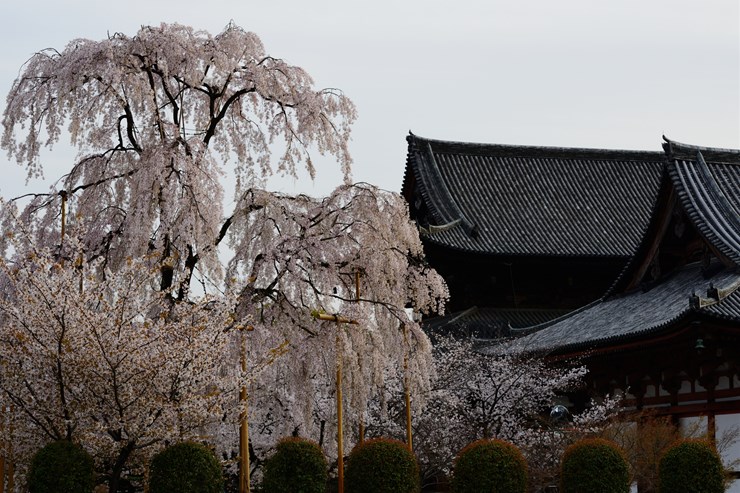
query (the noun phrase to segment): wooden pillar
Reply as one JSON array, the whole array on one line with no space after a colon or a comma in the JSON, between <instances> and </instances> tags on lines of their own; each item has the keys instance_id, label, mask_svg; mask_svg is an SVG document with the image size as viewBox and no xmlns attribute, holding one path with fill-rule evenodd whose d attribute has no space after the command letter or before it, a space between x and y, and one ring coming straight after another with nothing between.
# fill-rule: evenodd
<instances>
[{"instance_id":1,"label":"wooden pillar","mask_svg":"<svg viewBox=\"0 0 740 493\"><path fill-rule=\"evenodd\" d=\"M707 439L711 441L712 444L716 446L716 439L717 432L716 428L715 399L715 390L718 384L718 379L714 373L710 370L704 378L701 378L699 384L705 388L707 392Z\"/></svg>"}]
</instances>

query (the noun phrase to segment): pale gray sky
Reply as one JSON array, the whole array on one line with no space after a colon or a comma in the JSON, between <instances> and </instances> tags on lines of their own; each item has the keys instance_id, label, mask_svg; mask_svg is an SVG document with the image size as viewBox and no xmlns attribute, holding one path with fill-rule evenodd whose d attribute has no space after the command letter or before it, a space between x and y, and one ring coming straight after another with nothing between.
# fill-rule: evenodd
<instances>
[{"instance_id":1,"label":"pale gray sky","mask_svg":"<svg viewBox=\"0 0 740 493\"><path fill-rule=\"evenodd\" d=\"M231 20L261 37L269 53L306 68L320 86L340 87L357 105L359 112L351 148L355 159L354 176L357 181L368 181L390 190L399 190L405 162L407 131L431 138L512 144L660 150L661 135L699 145L740 148L740 17L738 0L456 0L375 0L369 3L346 0L244 0L240 1L146 0L107 2L96 0L5 1L0 9L0 93L4 98L24 61L35 51L47 47L63 48L72 38L101 39L116 31L133 35L141 25L177 22L217 33ZM340 174L329 162L319 172L316 184L307 180L274 182L283 191L324 195L340 182ZM5 197L21 194L24 174L0 154L3 177L0 192ZM62 145L44 159L53 166L67 166L73 155ZM47 177L56 177L60 171L49 168Z\"/></svg>"}]
</instances>

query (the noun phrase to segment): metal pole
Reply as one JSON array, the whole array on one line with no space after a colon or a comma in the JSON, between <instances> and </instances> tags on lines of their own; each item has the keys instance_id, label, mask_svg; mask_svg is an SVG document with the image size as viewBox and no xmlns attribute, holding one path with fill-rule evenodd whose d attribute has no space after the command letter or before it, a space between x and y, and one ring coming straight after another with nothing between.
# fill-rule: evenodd
<instances>
[{"instance_id":1,"label":"metal pole","mask_svg":"<svg viewBox=\"0 0 740 493\"><path fill-rule=\"evenodd\" d=\"M336 404L337 410L337 430L338 460L337 464L338 470L338 493L344 493L344 480L343 435L343 418L342 395L342 359L340 326L337 320L336 351L336 392L337 400Z\"/></svg>"},{"instance_id":2,"label":"metal pole","mask_svg":"<svg viewBox=\"0 0 740 493\"><path fill-rule=\"evenodd\" d=\"M240 460L239 475L239 493L250 493L250 467L249 446L248 423L247 392L246 382L240 389L240 400L243 406L243 410L240 416L239 453ZM246 373L247 367L245 340L244 333L241 348L241 366L242 372Z\"/></svg>"}]
</instances>

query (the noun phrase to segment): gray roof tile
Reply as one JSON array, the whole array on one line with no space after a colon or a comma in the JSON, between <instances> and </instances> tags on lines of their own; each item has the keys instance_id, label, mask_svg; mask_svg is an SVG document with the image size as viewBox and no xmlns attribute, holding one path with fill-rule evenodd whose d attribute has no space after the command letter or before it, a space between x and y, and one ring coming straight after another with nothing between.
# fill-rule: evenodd
<instances>
[{"instance_id":1,"label":"gray roof tile","mask_svg":"<svg viewBox=\"0 0 740 493\"><path fill-rule=\"evenodd\" d=\"M628 257L634 254L648 225L661 183L665 158L663 153L651 152L488 145L437 141L410 135L405 188L413 181L417 194L417 210L424 209L423 217L416 217L422 227L449 224L454 226L427 235L427 240L447 247L471 252L510 255L590 256Z\"/></svg>"},{"instance_id":2,"label":"gray roof tile","mask_svg":"<svg viewBox=\"0 0 740 493\"><path fill-rule=\"evenodd\" d=\"M672 161L668 168L673 183L683 208L700 234L724 256L736 265L740 265L740 152L725 151L721 158L728 162L734 155L735 163L715 163L708 165L703 154L707 153L709 157L718 158L710 149L688 146L671 142L665 148ZM693 150L693 157L686 156Z\"/></svg>"},{"instance_id":3,"label":"gray roof tile","mask_svg":"<svg viewBox=\"0 0 740 493\"><path fill-rule=\"evenodd\" d=\"M677 272L669 278L647 291L637 291L621 296L595 302L560 319L530 329L534 332L519 339L516 343L529 351L562 352L589 349L638 338L667 328L693 310L706 315L719 317L740 323L740 274L735 270L725 270L708 279L703 278L700 264L692 264ZM719 289L723 294L719 301L707 297L710 286ZM695 294L701 298L701 307L692 306L692 298Z\"/></svg>"}]
</instances>

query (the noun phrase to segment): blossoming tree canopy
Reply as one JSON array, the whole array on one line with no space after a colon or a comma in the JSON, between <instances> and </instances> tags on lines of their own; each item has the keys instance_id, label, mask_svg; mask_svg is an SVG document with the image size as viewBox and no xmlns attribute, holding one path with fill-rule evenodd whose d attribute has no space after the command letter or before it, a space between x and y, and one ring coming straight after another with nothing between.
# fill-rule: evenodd
<instances>
[{"instance_id":1,"label":"blossoming tree canopy","mask_svg":"<svg viewBox=\"0 0 740 493\"><path fill-rule=\"evenodd\" d=\"M23 213L33 220L34 231L49 244L58 243L59 213L63 201L68 201L71 220L82 216L87 223L86 249L90 257L103 256L114 267L126 258L156 251L166 262L160 274L161 290L173 290L181 300L187 297L190 280L196 267L205 275L218 275L220 265L215 247L227 233L230 223L222 208L223 188L221 179L231 159L237 182L237 198L258 178L277 173L295 175L302 166L314 177L310 149L336 157L348 180L351 160L347 147L351 125L356 117L354 104L337 89L316 90L307 71L266 54L259 37L231 23L217 36L176 24L142 28L133 38L119 33L101 41L74 40L61 52L49 48L36 54L25 65L8 96L3 118L2 147L28 170L29 177L42 175L41 146L53 147L66 128L79 153L69 172L62 178L55 193L36 195ZM279 142L280 156L272 161L273 142Z\"/></svg>"},{"instance_id":2,"label":"blossoming tree canopy","mask_svg":"<svg viewBox=\"0 0 740 493\"><path fill-rule=\"evenodd\" d=\"M270 401L289 411L290 422L280 423L280 435L299 427L306 436L317 431L315 416L328 414L316 404L330 402L336 357L344 359L344 396L356 417L382 388L388 368L405 369L411 391L421 397L432 373L430 341L404 309L439 313L448 294L441 277L424 263L421 243L402 197L366 184L342 185L324 200L285 196L257 189L257 180L275 173L294 175L302 168L314 177L311 152L334 156L349 182L350 157L346 146L356 109L337 89L315 90L306 71L265 54L258 37L232 24L215 37L177 24L143 28L132 38L119 33L102 41L75 40L62 51L45 50L31 57L12 87L3 116L2 147L28 170L29 178L41 174L40 148L56 144L65 128L80 153L52 191L0 204L0 252L7 267L3 281L14 296L44 288L53 303L16 314L12 295L0 315L21 325L5 324L8 345L0 346L0 359L24 365L13 334L25 328L21 321L33 315L31 327L46 328L49 341L32 356L39 371L27 376L35 386L53 377L54 362L73 357L89 360L89 365L66 365L78 373L63 382L84 382L86 369L104 376L117 357L146 369L169 351L146 355L158 345L141 346L151 334L159 343L187 336L195 341L182 352L194 355L189 367L211 366L203 373L189 377L195 390L178 394L177 405L193 413L192 424L203 421L201 401L220 385L233 389L217 394L235 396L233 370L241 384L250 379L250 401L269 403L251 413L270 412ZM116 416L116 407L101 398L85 398L92 386L64 385L81 396L65 405L53 402L36 413L60 431L41 433L45 437L85 437L83 416L92 420L107 436L122 450L129 444L117 431L119 422L136 429L136 445L166 439L169 432L149 425L147 415L164 424L168 415L144 405L159 402L153 397L138 396L136 384L128 391L141 407L141 424L118 419L108 426L99 416ZM65 348L74 334L45 319L59 312L80 314L74 330L76 352L44 353L44 346ZM223 175L230 170L236 176L236 200L232 211L223 211ZM209 433L233 445L233 427L216 425ZM315 314L337 314L357 322L353 327L320 320ZM103 341L87 320L96 320L106 337L119 332L127 337ZM233 326L252 327L230 342L222 336ZM233 258L223 262L218 250L227 237ZM100 393L111 393L111 378L96 384ZM194 278L203 282L205 294L189 291ZM214 350L227 368L212 372ZM81 273L88 288L72 296ZM242 354L247 358L247 372L237 372ZM55 409L67 409L71 419L54 413ZM28 426L37 439L43 428ZM241 354L223 356L226 347ZM276 349L291 356L277 359ZM197 348L214 340L208 350ZM145 389L156 380L140 382Z\"/></svg>"},{"instance_id":3,"label":"blossoming tree canopy","mask_svg":"<svg viewBox=\"0 0 740 493\"><path fill-rule=\"evenodd\" d=\"M131 457L138 457L142 464L164 442L200 437L203 427L223 419L235 422L240 411L235 396L246 375L235 365L223 366L223 357L233 348L233 303L226 298L201 300L197 303L173 303L161 293L146 289L150 278L146 261L128 260L116 271L100 276L100 265L73 266L60 264L52 251L40 250L26 253L24 261L0 262L0 283L4 295L0 301L0 399L4 406L12 406L12 411L2 416L13 423L0 429L3 439L13 443L13 461L21 466L45 442L62 439L79 441L102 463L111 468L111 491L115 491L123 467Z\"/></svg>"},{"instance_id":4,"label":"blossoming tree canopy","mask_svg":"<svg viewBox=\"0 0 740 493\"><path fill-rule=\"evenodd\" d=\"M428 385L431 368L431 346L418 323L409 319L404 308L408 306L425 313L440 313L447 298L447 289L441 277L423 261L423 250L415 225L411 222L402 197L366 184L341 186L323 201L304 196L290 197L252 190L237 209L233 227L232 248L236 253L228 266L229 290L239 293L243 315L248 315L256 330L249 335L255 341L265 338L264 345L273 346L281 342L274 337L289 338L294 357L290 371L295 378L284 379L284 374L268 376L274 391L282 394L281 402L296 402L295 411L307 417L286 430L300 424L302 433L313 433L310 415L315 412L311 379L330 383L334 377L335 333L340 335L340 350L345 356L346 397L354 410L362 412L372 395L382 391L387 366L402 367L405 356L410 366L411 386L419 398ZM345 319L357 321L357 325L318 321L311 313L339 314ZM285 372L279 365L273 371ZM282 387L275 384L279 381L286 382Z\"/></svg>"}]
</instances>

